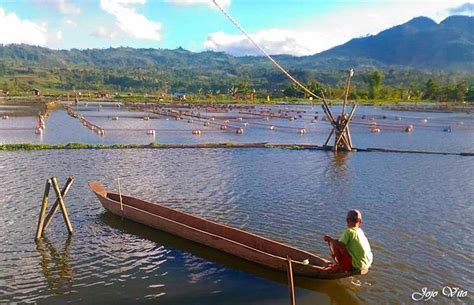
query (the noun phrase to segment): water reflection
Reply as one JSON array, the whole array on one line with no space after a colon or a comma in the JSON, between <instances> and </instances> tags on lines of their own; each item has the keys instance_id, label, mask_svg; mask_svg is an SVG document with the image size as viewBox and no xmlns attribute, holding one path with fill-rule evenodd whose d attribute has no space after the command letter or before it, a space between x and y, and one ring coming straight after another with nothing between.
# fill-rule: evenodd
<instances>
[{"instance_id":1,"label":"water reflection","mask_svg":"<svg viewBox=\"0 0 474 305\"><path fill-rule=\"evenodd\" d=\"M191 280L201 281L218 273L222 268L209 266L209 262L222 265L228 268L248 273L257 277L273 281L287 286L287 275L284 273L265 268L261 266L220 251L215 250L188 240L124 219L107 212L100 215L100 220L110 227L138 236L140 238L151 240L156 243L185 253L184 257L189 274ZM350 305L359 303L342 285L334 281L328 281L306 278L296 276L295 281L296 287L313 291L319 294L324 298L329 298L331 304L339 304ZM196 256L205 260L204 262L192 257Z\"/></svg>"},{"instance_id":2,"label":"water reflection","mask_svg":"<svg viewBox=\"0 0 474 305\"><path fill-rule=\"evenodd\" d=\"M48 238L44 237L36 242L36 249L42 258L40 263L44 277L52 294L58 295L62 294L70 288L71 288L74 280L74 272L70 265L69 249L71 244L72 238L70 235L64 243L63 247L58 251Z\"/></svg>"},{"instance_id":3,"label":"water reflection","mask_svg":"<svg viewBox=\"0 0 474 305\"><path fill-rule=\"evenodd\" d=\"M350 153L346 152L337 151L330 155L333 156L333 163L337 173L342 174L340 175L345 175L347 170L347 161L349 157Z\"/></svg>"}]
</instances>

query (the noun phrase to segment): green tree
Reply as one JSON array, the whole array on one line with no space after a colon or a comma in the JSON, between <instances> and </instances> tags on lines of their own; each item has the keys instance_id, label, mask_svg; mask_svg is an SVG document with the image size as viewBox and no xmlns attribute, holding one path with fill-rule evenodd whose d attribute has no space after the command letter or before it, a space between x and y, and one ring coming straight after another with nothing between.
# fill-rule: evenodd
<instances>
[{"instance_id":1,"label":"green tree","mask_svg":"<svg viewBox=\"0 0 474 305\"><path fill-rule=\"evenodd\" d=\"M365 81L368 85L368 95L369 99L375 99L379 97L381 88L382 88L382 82L384 78L384 74L381 72L377 70L374 71L364 76L363 77L364 83Z\"/></svg>"},{"instance_id":2,"label":"green tree","mask_svg":"<svg viewBox=\"0 0 474 305\"><path fill-rule=\"evenodd\" d=\"M289 97L296 97L301 98L305 96L305 94L296 84L292 83L286 87L283 91L284 96Z\"/></svg>"},{"instance_id":3,"label":"green tree","mask_svg":"<svg viewBox=\"0 0 474 305\"><path fill-rule=\"evenodd\" d=\"M458 82L455 87L453 91L454 91L453 94L454 100L460 102L464 101L466 94L468 91L467 85L466 81L462 80L463 81Z\"/></svg>"},{"instance_id":4,"label":"green tree","mask_svg":"<svg viewBox=\"0 0 474 305\"><path fill-rule=\"evenodd\" d=\"M474 84L471 84L466 94L465 99L465 100L470 102L474 102Z\"/></svg>"},{"instance_id":5,"label":"green tree","mask_svg":"<svg viewBox=\"0 0 474 305\"><path fill-rule=\"evenodd\" d=\"M316 80L310 80L307 85L307 88L312 92L321 97L322 97L324 93L325 96L325 89L321 83Z\"/></svg>"},{"instance_id":6,"label":"green tree","mask_svg":"<svg viewBox=\"0 0 474 305\"><path fill-rule=\"evenodd\" d=\"M426 82L425 87L425 91L423 95L424 100L425 99L434 100L440 100L441 89L440 88L438 84L434 79L431 78Z\"/></svg>"}]
</instances>

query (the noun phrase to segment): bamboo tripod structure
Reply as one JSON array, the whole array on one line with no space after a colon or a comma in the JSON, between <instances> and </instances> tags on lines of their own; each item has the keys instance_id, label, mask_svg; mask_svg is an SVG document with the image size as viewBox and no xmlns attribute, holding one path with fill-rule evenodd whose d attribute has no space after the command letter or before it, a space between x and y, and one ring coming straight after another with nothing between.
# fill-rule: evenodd
<instances>
[{"instance_id":1,"label":"bamboo tripod structure","mask_svg":"<svg viewBox=\"0 0 474 305\"><path fill-rule=\"evenodd\" d=\"M36 234L35 241L38 241L41 237L44 231L50 223L54 215L60 207L69 235L73 233L72 225L68 215L66 207L64 202L64 198L67 194L71 186L75 179L74 177L69 177L66 182L62 190L60 190L58 182L56 177L52 177L47 180L43 197L40 214L38 222ZM47 216L45 216L48 205L49 197L51 187L52 185L57 198Z\"/></svg>"},{"instance_id":2,"label":"bamboo tripod structure","mask_svg":"<svg viewBox=\"0 0 474 305\"><path fill-rule=\"evenodd\" d=\"M323 100L322 107L328 119L333 127L324 145L326 147L334 134L335 140L333 148L334 151L340 151L338 150L348 151L352 151L352 141L350 133L349 122L351 121L357 107L356 103L352 104L352 108L350 112L346 114L345 110L347 102L351 79L354 73L353 69L348 70L348 74L345 87L344 95L344 99L342 108L341 113L337 118L334 117L330 109L325 100Z\"/></svg>"}]
</instances>

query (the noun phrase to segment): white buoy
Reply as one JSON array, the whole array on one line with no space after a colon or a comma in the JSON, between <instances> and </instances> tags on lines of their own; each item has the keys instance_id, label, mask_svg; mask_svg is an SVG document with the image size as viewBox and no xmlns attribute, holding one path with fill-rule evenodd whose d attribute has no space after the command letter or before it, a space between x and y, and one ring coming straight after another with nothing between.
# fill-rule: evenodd
<instances>
[{"instance_id":1,"label":"white buoy","mask_svg":"<svg viewBox=\"0 0 474 305\"><path fill-rule=\"evenodd\" d=\"M250 125L246 122L242 124L245 126L247 126Z\"/></svg>"},{"instance_id":2,"label":"white buoy","mask_svg":"<svg viewBox=\"0 0 474 305\"><path fill-rule=\"evenodd\" d=\"M269 128L269 130L274 130L275 128L272 124Z\"/></svg>"},{"instance_id":3,"label":"white buoy","mask_svg":"<svg viewBox=\"0 0 474 305\"><path fill-rule=\"evenodd\" d=\"M154 129L150 129L146 131L146 134L149 135L155 135L155 133L156 133Z\"/></svg>"},{"instance_id":4,"label":"white buoy","mask_svg":"<svg viewBox=\"0 0 474 305\"><path fill-rule=\"evenodd\" d=\"M405 133L406 132L408 133L413 132L414 128L413 125L407 125L405 129Z\"/></svg>"},{"instance_id":5,"label":"white buoy","mask_svg":"<svg viewBox=\"0 0 474 305\"><path fill-rule=\"evenodd\" d=\"M420 121L423 123L427 123L429 121L426 119L421 119Z\"/></svg>"},{"instance_id":6,"label":"white buoy","mask_svg":"<svg viewBox=\"0 0 474 305\"><path fill-rule=\"evenodd\" d=\"M304 135L306 133L306 129L304 128L299 128L298 130L298 134Z\"/></svg>"}]
</instances>

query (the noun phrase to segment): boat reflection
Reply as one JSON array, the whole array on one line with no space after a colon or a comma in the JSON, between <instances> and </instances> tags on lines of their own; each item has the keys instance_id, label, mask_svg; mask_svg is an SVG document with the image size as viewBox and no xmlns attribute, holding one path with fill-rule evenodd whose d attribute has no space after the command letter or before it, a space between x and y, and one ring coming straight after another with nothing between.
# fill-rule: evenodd
<instances>
[{"instance_id":1,"label":"boat reflection","mask_svg":"<svg viewBox=\"0 0 474 305\"><path fill-rule=\"evenodd\" d=\"M225 266L225 267L249 273L257 277L269 280L286 285L287 283L287 274L269 269L234 256L170 234L149 227L129 220L118 217L108 212L106 212L100 215L100 220L109 226L137 236L174 249L180 251L193 254L206 260ZM307 289L324 295L330 299L330 304L339 304L350 305L359 303L353 296L346 291L347 288L340 284L338 280L326 281L295 276L295 285L300 288Z\"/></svg>"},{"instance_id":2,"label":"boat reflection","mask_svg":"<svg viewBox=\"0 0 474 305\"><path fill-rule=\"evenodd\" d=\"M61 294L71 288L74 280L74 272L70 265L69 253L72 237L68 236L67 240L65 241L61 251L58 251L54 245L50 241L46 236L36 242L36 248L41 257L41 261L40 263L42 270L44 276L51 292L56 295Z\"/></svg>"}]
</instances>

